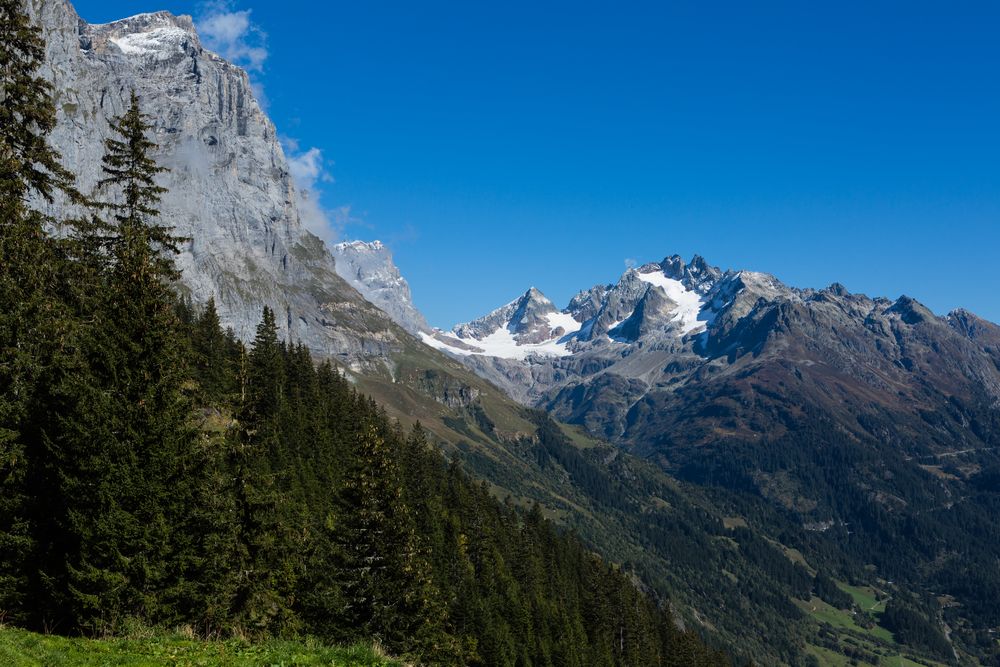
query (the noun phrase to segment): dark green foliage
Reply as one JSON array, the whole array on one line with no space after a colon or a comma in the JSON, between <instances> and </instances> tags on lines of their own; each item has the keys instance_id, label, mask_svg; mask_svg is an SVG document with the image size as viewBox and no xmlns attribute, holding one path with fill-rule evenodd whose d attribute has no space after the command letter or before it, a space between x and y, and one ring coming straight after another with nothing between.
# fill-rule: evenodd
<instances>
[{"instance_id":1,"label":"dark green foliage","mask_svg":"<svg viewBox=\"0 0 1000 667\"><path fill-rule=\"evenodd\" d=\"M895 638L898 642L915 648L928 650L940 657L949 658L952 654L951 646L938 627L928 619L927 611L922 611L914 605L902 600L892 599L887 605L882 620L886 628L892 631Z\"/></svg>"},{"instance_id":2,"label":"dark green foliage","mask_svg":"<svg viewBox=\"0 0 1000 667\"><path fill-rule=\"evenodd\" d=\"M64 357L73 355L72 340L74 327L58 297L67 287L63 245L44 231L50 220L26 204L31 197L49 200L58 193L76 199L72 175L60 166L58 153L47 144L47 136L55 126L55 110L51 101L49 84L37 75L45 54L39 30L30 24L18 0L1 0L0 5L0 155L0 614L15 619L24 617L20 605L30 593L30 564L33 556L31 491L35 477L33 469L41 447L39 390L64 367Z\"/></svg>"},{"instance_id":3,"label":"dark green foliage","mask_svg":"<svg viewBox=\"0 0 1000 667\"><path fill-rule=\"evenodd\" d=\"M31 25L19 0L0 0L0 81L4 102L0 107L0 196L5 202L14 201L22 202L31 192L50 200L56 191L72 191L73 176L61 166L58 153L49 146L46 138L55 126L56 116L50 93L51 85L39 76L38 71L44 59L45 45L39 27Z\"/></svg>"},{"instance_id":4,"label":"dark green foliage","mask_svg":"<svg viewBox=\"0 0 1000 667\"><path fill-rule=\"evenodd\" d=\"M237 623L254 633L297 631L297 618L291 607L297 575L295 561L292 557L297 548L296 526L299 513L294 499L286 496L292 472L287 465L287 453L283 447L281 425L286 409L286 348L278 339L273 311L265 308L250 354L243 400L238 412L239 428L232 449L232 469L234 481L237 529L237 548L232 566L236 573L233 613Z\"/></svg>"},{"instance_id":5,"label":"dark green foliage","mask_svg":"<svg viewBox=\"0 0 1000 667\"><path fill-rule=\"evenodd\" d=\"M838 587L834 581L829 576L820 571L816 576L814 583L814 591L817 597L823 600L829 604L840 609L850 609L853 605L853 598L847 593Z\"/></svg>"},{"instance_id":6,"label":"dark green foliage","mask_svg":"<svg viewBox=\"0 0 1000 667\"><path fill-rule=\"evenodd\" d=\"M191 336L192 368L199 387L199 398L206 403L219 403L231 397L236 388L233 381L238 379L229 365L237 349L237 343L232 332L222 332L214 299L210 299L198 317L187 324L192 327Z\"/></svg>"},{"instance_id":7,"label":"dark green foliage","mask_svg":"<svg viewBox=\"0 0 1000 667\"><path fill-rule=\"evenodd\" d=\"M49 492L39 511L40 528L57 536L56 548L43 553L39 563L40 612L48 622L98 630L115 630L127 617L160 618L176 588L185 586L187 558L193 558L183 528L196 478L189 473L195 432L190 424L192 406L182 388L188 377L186 343L176 312L176 297L170 284L177 276L169 254L175 242L167 227L156 222L159 189L151 181L160 170L149 155L156 147L145 137L149 129L133 95L131 109L111 124L121 138L108 140L103 185L121 198L100 206L115 212L113 225L94 225L104 235L78 244L94 250L76 275L85 280L86 295L78 288L66 302L79 317L79 360L72 370L49 378L42 401L51 413L42 428L45 453L39 455L38 480Z\"/></svg>"},{"instance_id":8,"label":"dark green foliage","mask_svg":"<svg viewBox=\"0 0 1000 667\"><path fill-rule=\"evenodd\" d=\"M115 273L118 281L131 281L135 285L147 286L151 282L178 278L171 254L177 252L179 244L185 240L173 235L171 226L157 223L159 198L165 190L156 184L155 176L167 170L157 165L154 155L157 145L147 137L150 128L147 117L141 112L137 95L133 90L128 110L121 116L111 121L111 128L117 136L106 140L102 168L104 176L97 184L100 189L113 192L118 196L111 202L95 202L97 207L111 211L115 221L115 231L108 239L111 253L115 260Z\"/></svg>"}]
</instances>

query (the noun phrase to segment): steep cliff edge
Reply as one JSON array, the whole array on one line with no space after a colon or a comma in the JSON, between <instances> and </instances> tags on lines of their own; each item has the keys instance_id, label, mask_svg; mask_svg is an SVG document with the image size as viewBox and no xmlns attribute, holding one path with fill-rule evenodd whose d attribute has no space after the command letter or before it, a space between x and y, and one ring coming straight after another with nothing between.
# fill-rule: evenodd
<instances>
[{"instance_id":1,"label":"steep cliff edge","mask_svg":"<svg viewBox=\"0 0 1000 667\"><path fill-rule=\"evenodd\" d=\"M274 126L256 101L247 72L202 47L191 18L162 12L143 14L106 24L92 25L82 20L66 0L27 0L26 7L42 28L47 45L46 76L53 84L59 123L50 140L62 152L64 164L78 175L81 191L91 193L100 177L100 161L109 128L107 120L121 113L133 88L155 129L159 163L171 170L161 178L168 191L162 202L162 218L175 226L177 233L190 238L178 260L185 288L196 303L215 297L222 321L244 339L251 339L264 305L273 308L287 337L360 372L391 372L389 358L402 348L402 332L337 274L334 259L322 242L301 226L289 167Z\"/></svg>"}]
</instances>

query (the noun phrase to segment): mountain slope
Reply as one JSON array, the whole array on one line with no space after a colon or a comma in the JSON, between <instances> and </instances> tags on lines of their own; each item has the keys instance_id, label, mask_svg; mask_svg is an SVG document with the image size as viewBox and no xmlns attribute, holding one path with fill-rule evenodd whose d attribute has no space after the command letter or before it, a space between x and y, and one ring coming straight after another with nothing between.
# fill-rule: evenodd
<instances>
[{"instance_id":1,"label":"mountain slope","mask_svg":"<svg viewBox=\"0 0 1000 667\"><path fill-rule=\"evenodd\" d=\"M768 506L677 481L643 461L599 441L606 436L700 484L709 473L667 455L706 444L693 435L682 443L654 441L683 426L701 434L699 416L665 425L656 411L675 385L692 387L724 368L751 368L754 334L767 338L772 316L759 304L786 294L787 288L760 274L718 272L699 260L686 265L677 258L627 273L618 284L582 291L563 313L532 289L503 313L497 327L490 318L449 333L424 331L407 308L394 312L405 292L385 263L341 260L300 225L287 165L273 126L257 105L245 73L202 48L189 19L156 12L97 27L82 22L64 0L30 0L29 5L46 28L50 79L54 82L60 122L53 139L88 192L96 182L107 117L119 113L130 89L136 87L157 129L158 159L173 170L165 178L164 217L192 240L179 258L187 290L197 303L214 296L224 323L249 339L265 304L277 312L283 336L305 343L317 356L334 358L356 384L404 422L422 421L447 451L488 482L493 493L519 503L542 502L552 516L578 531L596 550L633 567L651 587L668 596L685 619L766 662L795 662L802 654L806 620L789 600L809 595L812 582L785 554L789 543L811 548L814 535L794 522L779 521ZM970 350L969 373L992 377L975 350L996 350L996 332L970 315L954 318L958 350ZM447 349L518 397L586 426L592 433L560 426L516 403L454 359L424 343ZM858 559L839 550L822 567L853 571ZM354 276L375 302L383 295L382 311L364 299L341 275ZM499 340L508 357L467 354ZM918 320L921 313L903 305L898 320ZM422 335L419 341L404 330L407 318Z\"/></svg>"},{"instance_id":2,"label":"mountain slope","mask_svg":"<svg viewBox=\"0 0 1000 667\"><path fill-rule=\"evenodd\" d=\"M562 313L578 321L578 333L561 340L562 354L506 354L501 357L463 351L455 355L520 398L652 462L678 478L702 486L716 507L726 507L824 568L864 581L901 581L914 594L951 600L935 613L951 627L953 639L970 651L1000 622L994 602L1000 583L1000 534L991 519L1000 501L996 473L1000 459L1000 328L963 310L939 318L909 296L894 300L852 294L838 284L822 290L790 288L768 274L718 270L697 257L688 265L676 256L626 272L617 284L582 291ZM495 322L496 327L514 331L513 321ZM433 342L447 350L448 337L438 336Z\"/></svg>"}]
</instances>

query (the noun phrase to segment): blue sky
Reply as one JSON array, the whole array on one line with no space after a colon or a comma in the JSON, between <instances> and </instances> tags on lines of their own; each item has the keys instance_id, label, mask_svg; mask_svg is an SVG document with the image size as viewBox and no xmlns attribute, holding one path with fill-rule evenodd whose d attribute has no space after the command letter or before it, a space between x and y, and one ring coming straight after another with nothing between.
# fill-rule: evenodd
<instances>
[{"instance_id":1,"label":"blue sky","mask_svg":"<svg viewBox=\"0 0 1000 667\"><path fill-rule=\"evenodd\" d=\"M242 0L235 2L76 0L82 18L96 23L158 8L194 15L210 33L211 44L247 66L266 96L269 112L289 146L299 179L320 198L312 223L327 237L381 239L392 248L417 302L433 325L446 326L480 315L535 285L562 306L576 290L617 279L627 264L700 253L716 266L769 271L792 285L821 287L838 280L854 291L893 297L908 293L940 313L961 306L1000 322L1000 4L993 2L556 2L509 0L502 2L327 2Z\"/></svg>"}]
</instances>

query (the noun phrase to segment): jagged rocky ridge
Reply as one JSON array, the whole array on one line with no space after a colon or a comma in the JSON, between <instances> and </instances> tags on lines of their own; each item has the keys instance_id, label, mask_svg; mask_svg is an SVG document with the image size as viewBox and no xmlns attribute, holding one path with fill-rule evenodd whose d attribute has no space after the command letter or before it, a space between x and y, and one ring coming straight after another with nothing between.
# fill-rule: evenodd
<instances>
[{"instance_id":1,"label":"jagged rocky ridge","mask_svg":"<svg viewBox=\"0 0 1000 667\"><path fill-rule=\"evenodd\" d=\"M222 321L244 339L251 338L265 304L274 310L285 335L308 346L319 355L330 356L357 370L387 372L391 356L402 347L402 333L340 277L333 256L320 240L301 226L288 165L275 129L259 105L246 72L203 47L190 17L160 12L144 14L102 25L91 25L81 19L67 0L26 0L29 13L42 27L47 46L45 75L52 83L59 121L50 141L62 153L64 164L79 177L80 190L91 194L99 178L103 141L110 134L107 119L121 113L133 88L138 92L144 111L151 116L159 149L157 160L171 170L161 178L168 190L161 207L163 218L175 225L177 233L190 238L178 260L186 290L197 303L215 297Z\"/></svg>"},{"instance_id":2,"label":"jagged rocky ridge","mask_svg":"<svg viewBox=\"0 0 1000 667\"><path fill-rule=\"evenodd\" d=\"M649 452L658 443L684 441L699 444L726 436L754 438L767 431L759 416L764 382L784 384L769 391L788 400L813 401L840 414L843 404L854 404L860 413L873 406L912 415L916 407L961 398L988 406L1000 407L1000 328L962 310L941 318L908 296L893 300L852 294L839 284L820 290L788 287L771 275L747 271L721 271L696 255L689 264L674 256L627 271L615 285L600 285L578 293L561 312L536 289L487 316L444 332L423 335L427 342L453 354L523 402L544 408L561 419L583 424L594 433ZM723 397L735 384L755 387L711 419L703 402L712 387ZM963 433L962 442L973 443L978 437L959 426L938 442L939 447L953 447L955 433ZM933 450L925 432L919 440Z\"/></svg>"},{"instance_id":3,"label":"jagged rocky ridge","mask_svg":"<svg viewBox=\"0 0 1000 667\"><path fill-rule=\"evenodd\" d=\"M575 295L561 312L535 287L518 299L473 322L457 325L449 332L436 331L423 336L426 342L462 358L466 363L526 403L542 405L547 392L594 375L615 374L635 379L646 378L664 356L691 354L704 345L706 332L722 311L740 310L736 297L743 304L755 294L775 296L778 282L768 276L746 272L723 272L696 256L689 265L676 256L626 271L616 284L594 286ZM657 359L650 368L640 368L639 356L649 362L654 355Z\"/></svg>"}]
</instances>

